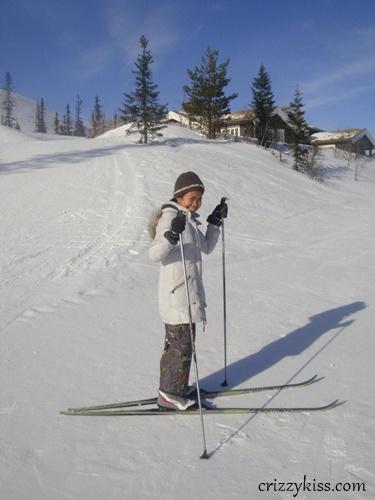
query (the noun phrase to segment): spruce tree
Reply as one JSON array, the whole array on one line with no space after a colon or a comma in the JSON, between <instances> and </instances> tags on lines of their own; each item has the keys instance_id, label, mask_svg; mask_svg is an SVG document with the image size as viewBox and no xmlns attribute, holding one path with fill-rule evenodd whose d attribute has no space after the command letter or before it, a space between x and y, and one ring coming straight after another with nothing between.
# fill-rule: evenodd
<instances>
[{"instance_id":1,"label":"spruce tree","mask_svg":"<svg viewBox=\"0 0 375 500\"><path fill-rule=\"evenodd\" d=\"M60 135L61 133L61 129L59 117L58 113L56 111L55 115L54 126L54 132L56 135Z\"/></svg>"},{"instance_id":2,"label":"spruce tree","mask_svg":"<svg viewBox=\"0 0 375 500\"><path fill-rule=\"evenodd\" d=\"M61 131L62 135L66 135L71 136L72 134L72 122L71 117L70 106L71 105L67 104L66 109L66 113L63 117L63 123L61 127Z\"/></svg>"},{"instance_id":3,"label":"spruce tree","mask_svg":"<svg viewBox=\"0 0 375 500\"><path fill-rule=\"evenodd\" d=\"M227 75L227 71L229 63L229 59L222 63L218 64L219 51L208 47L205 54L203 55L201 64L193 69L188 69L187 71L190 78L190 84L183 87L187 100L183 102L183 109L189 115L189 120L199 124L202 131L209 138L215 139L219 133L225 122L225 116L230 113L230 102L238 96L237 92L226 96L224 90L230 81Z\"/></svg>"},{"instance_id":4,"label":"spruce tree","mask_svg":"<svg viewBox=\"0 0 375 500\"><path fill-rule=\"evenodd\" d=\"M11 76L8 71L5 76L3 88L4 94L2 105L3 112L2 119L2 124L8 127L16 128L16 121L14 117L14 111L16 104L13 94L14 87L13 86L13 81Z\"/></svg>"},{"instance_id":5,"label":"spruce tree","mask_svg":"<svg viewBox=\"0 0 375 500\"><path fill-rule=\"evenodd\" d=\"M102 105L98 96L97 94L95 97L94 109L92 113L91 120L91 126L92 128L91 133L92 137L95 137L100 134L104 132L104 115L102 109Z\"/></svg>"},{"instance_id":6,"label":"spruce tree","mask_svg":"<svg viewBox=\"0 0 375 500\"><path fill-rule=\"evenodd\" d=\"M40 104L38 100L36 104L35 122L35 132L39 133L40 131Z\"/></svg>"},{"instance_id":7,"label":"spruce tree","mask_svg":"<svg viewBox=\"0 0 375 500\"><path fill-rule=\"evenodd\" d=\"M308 126L305 117L304 105L303 100L303 96L298 86L297 86L295 90L293 101L289 104L288 114L289 122L293 130L293 137L291 147L293 152L294 162L294 170L301 171L305 171L308 151L303 145L306 144L308 137Z\"/></svg>"},{"instance_id":8,"label":"spruce tree","mask_svg":"<svg viewBox=\"0 0 375 500\"><path fill-rule=\"evenodd\" d=\"M82 137L86 136L85 128L83 122L81 114L82 112L82 108L83 100L79 97L81 96L77 95L76 102L75 113L74 134L76 136Z\"/></svg>"},{"instance_id":9,"label":"spruce tree","mask_svg":"<svg viewBox=\"0 0 375 500\"><path fill-rule=\"evenodd\" d=\"M45 120L45 110L44 101L42 97L40 101L41 102L37 101L36 107L35 128L35 132L40 133L45 133L47 132Z\"/></svg>"},{"instance_id":10,"label":"spruce tree","mask_svg":"<svg viewBox=\"0 0 375 500\"><path fill-rule=\"evenodd\" d=\"M275 103L271 85L271 79L263 64L261 64L259 70L258 76L254 78L251 90L253 96L251 105L255 111L256 117L256 136L260 145L268 146L272 140L271 121L275 107Z\"/></svg>"},{"instance_id":11,"label":"spruce tree","mask_svg":"<svg viewBox=\"0 0 375 500\"><path fill-rule=\"evenodd\" d=\"M43 133L47 133L47 129L45 119L45 109L44 100L45 99L41 98L40 105L40 132Z\"/></svg>"},{"instance_id":12,"label":"spruce tree","mask_svg":"<svg viewBox=\"0 0 375 500\"><path fill-rule=\"evenodd\" d=\"M158 100L159 92L152 78L151 64L153 63L153 58L148 47L149 42L143 34L140 40L141 51L137 58L133 72L135 76L135 89L131 94L123 93L123 106L120 110L121 114L121 119L126 123L132 123L127 132L128 134L137 131L141 134L140 143L146 144L156 136L161 136L160 130L166 126L161 124L167 113L167 106L159 104Z\"/></svg>"}]
</instances>

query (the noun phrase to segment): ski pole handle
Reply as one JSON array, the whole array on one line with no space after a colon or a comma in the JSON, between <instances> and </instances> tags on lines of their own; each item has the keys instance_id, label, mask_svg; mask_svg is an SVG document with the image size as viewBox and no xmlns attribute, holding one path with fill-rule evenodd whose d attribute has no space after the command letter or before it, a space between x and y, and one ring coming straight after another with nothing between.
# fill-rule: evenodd
<instances>
[{"instance_id":1,"label":"ski pole handle","mask_svg":"<svg viewBox=\"0 0 375 500\"><path fill-rule=\"evenodd\" d=\"M226 197L222 197L220 203L220 211L221 219L223 219L227 217L228 213L228 206L226 202L229 199Z\"/></svg>"}]
</instances>

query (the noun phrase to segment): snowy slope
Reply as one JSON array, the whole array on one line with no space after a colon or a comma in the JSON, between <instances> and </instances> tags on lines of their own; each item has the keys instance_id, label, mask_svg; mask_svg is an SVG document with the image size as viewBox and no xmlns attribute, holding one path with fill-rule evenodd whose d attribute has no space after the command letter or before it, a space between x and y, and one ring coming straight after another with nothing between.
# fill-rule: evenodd
<instances>
[{"instance_id":1,"label":"snowy slope","mask_svg":"<svg viewBox=\"0 0 375 500\"><path fill-rule=\"evenodd\" d=\"M322 482L366 482L366 493L337 493L320 498L358 499L373 498L375 478L373 464L375 403L371 373L373 364L374 254L375 162L362 166L357 183L353 179L355 167L330 151L325 152L326 183L313 182L254 145L205 140L190 130L170 125L158 143L148 146L136 144L136 138L113 133L94 140L48 137L43 141L0 127L0 242L0 379L2 398L0 408L0 497L9 500L116 499L290 499L293 492L259 492L260 482L300 482L305 478ZM169 199L176 175L191 168L198 173L207 186L201 213L204 220L222 196L229 196L230 213L226 225L228 320L228 377L231 387L297 381L317 373L325 379L308 388L217 401L222 406L270 406L322 404L338 398L346 403L331 412L249 416L206 416L205 424L210 461L198 460L202 448L198 417L134 418L72 418L59 415L59 410L70 406L153 396L158 386L158 364L163 342L163 328L157 313L157 266L148 260L147 221L154 208ZM207 333L198 332L197 351L203 387L218 388L223 378L221 255L220 246L204 260L209 320ZM309 499L315 495L300 491L297 498Z\"/></svg>"},{"instance_id":2,"label":"snowy slope","mask_svg":"<svg viewBox=\"0 0 375 500\"><path fill-rule=\"evenodd\" d=\"M30 99L16 93L12 93L15 101L14 116L15 120L19 122L22 131L27 132L34 132L35 128L36 106L36 101ZM54 127L55 111L50 110L48 107L48 103L45 102L45 120L48 133L53 134ZM2 103L4 95L4 90L0 89L0 103Z\"/></svg>"}]
</instances>

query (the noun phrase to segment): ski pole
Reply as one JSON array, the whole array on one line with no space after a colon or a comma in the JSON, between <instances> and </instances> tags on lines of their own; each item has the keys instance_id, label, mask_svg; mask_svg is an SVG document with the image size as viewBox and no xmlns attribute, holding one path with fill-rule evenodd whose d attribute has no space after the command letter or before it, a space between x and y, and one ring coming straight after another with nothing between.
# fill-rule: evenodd
<instances>
[{"instance_id":1,"label":"ski pole","mask_svg":"<svg viewBox=\"0 0 375 500\"><path fill-rule=\"evenodd\" d=\"M200 416L202 435L203 452L200 458L203 459L208 459L209 457L207 451L205 432L201 399L200 392L197 357L196 353L192 319L190 297L189 293L184 252L184 247L183 242L182 235L180 232L179 238L180 242L181 254L183 268L185 287L189 319L190 334L190 338L192 347L192 355L194 363L196 383Z\"/></svg>"},{"instance_id":2,"label":"ski pole","mask_svg":"<svg viewBox=\"0 0 375 500\"><path fill-rule=\"evenodd\" d=\"M223 281L223 314L224 336L224 380L221 385L224 387L228 386L227 379L227 323L226 300L226 282L225 259L225 241L224 220L223 216L221 220L222 224L221 229L222 243L222 259ZM226 203L227 198L223 197L221 200L221 203Z\"/></svg>"}]
</instances>

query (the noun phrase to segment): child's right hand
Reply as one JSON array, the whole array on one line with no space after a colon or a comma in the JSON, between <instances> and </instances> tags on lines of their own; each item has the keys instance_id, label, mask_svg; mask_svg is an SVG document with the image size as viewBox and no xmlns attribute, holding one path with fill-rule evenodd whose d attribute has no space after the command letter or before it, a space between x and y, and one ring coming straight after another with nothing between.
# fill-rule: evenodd
<instances>
[{"instance_id":1,"label":"child's right hand","mask_svg":"<svg viewBox=\"0 0 375 500\"><path fill-rule=\"evenodd\" d=\"M184 231L186 224L186 216L183 212L179 212L177 216L171 221L171 229L164 234L164 236L171 244L176 245L179 239L179 235Z\"/></svg>"},{"instance_id":2,"label":"child's right hand","mask_svg":"<svg viewBox=\"0 0 375 500\"><path fill-rule=\"evenodd\" d=\"M186 224L186 216L183 212L179 212L176 217L172 220L171 225L171 231L172 235L177 235L177 237L184 231Z\"/></svg>"}]
</instances>

